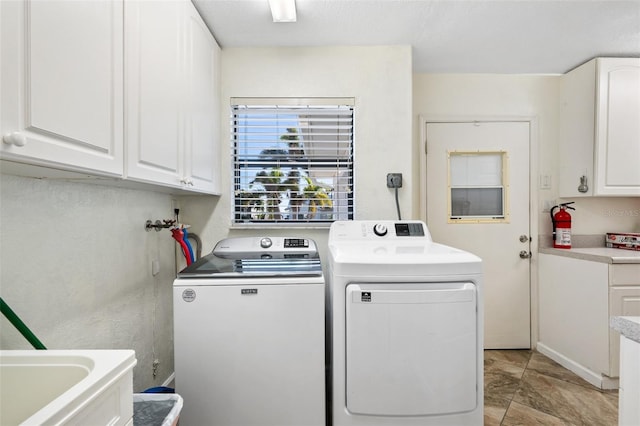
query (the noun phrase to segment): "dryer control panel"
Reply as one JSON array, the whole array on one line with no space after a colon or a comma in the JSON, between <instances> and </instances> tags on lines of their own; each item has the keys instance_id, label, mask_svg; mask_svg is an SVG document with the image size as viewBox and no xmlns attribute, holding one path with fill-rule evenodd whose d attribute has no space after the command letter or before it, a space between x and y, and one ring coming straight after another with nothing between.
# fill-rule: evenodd
<instances>
[{"instance_id":1,"label":"dryer control panel","mask_svg":"<svg viewBox=\"0 0 640 426\"><path fill-rule=\"evenodd\" d=\"M422 223L395 223L395 228L396 236L417 236L421 237L425 236L424 229Z\"/></svg>"},{"instance_id":2,"label":"dryer control panel","mask_svg":"<svg viewBox=\"0 0 640 426\"><path fill-rule=\"evenodd\" d=\"M409 221L367 220L365 221L338 221L333 223L330 232L330 239L349 240L355 240L372 239L376 240L389 239L405 239L410 238L431 240L431 235L425 223L421 221Z\"/></svg>"}]
</instances>

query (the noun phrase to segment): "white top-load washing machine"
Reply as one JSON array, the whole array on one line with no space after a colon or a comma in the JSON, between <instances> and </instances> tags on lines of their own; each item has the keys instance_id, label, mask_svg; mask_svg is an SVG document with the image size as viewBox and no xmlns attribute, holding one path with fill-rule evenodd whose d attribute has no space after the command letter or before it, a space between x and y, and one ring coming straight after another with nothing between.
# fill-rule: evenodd
<instances>
[{"instance_id":1,"label":"white top-load washing machine","mask_svg":"<svg viewBox=\"0 0 640 426\"><path fill-rule=\"evenodd\" d=\"M317 248L313 240L302 238L262 237L228 238L219 242L211 253L180 272L174 283L174 342L176 391L184 400L180 418L180 426L325 426L325 283Z\"/></svg>"},{"instance_id":2,"label":"white top-load washing machine","mask_svg":"<svg viewBox=\"0 0 640 426\"><path fill-rule=\"evenodd\" d=\"M483 421L483 316L481 259L465 251L434 243L425 224L419 221L339 221L332 224L329 237L328 289L329 293L328 337L331 366L329 391L333 426L372 425L396 426L415 425L481 425Z\"/></svg>"}]
</instances>

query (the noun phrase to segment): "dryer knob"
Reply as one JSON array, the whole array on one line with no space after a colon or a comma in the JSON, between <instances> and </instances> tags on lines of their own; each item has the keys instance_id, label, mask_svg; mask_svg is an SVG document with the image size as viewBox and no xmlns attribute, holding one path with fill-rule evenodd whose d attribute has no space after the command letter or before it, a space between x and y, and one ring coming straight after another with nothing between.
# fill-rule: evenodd
<instances>
[{"instance_id":1,"label":"dryer knob","mask_svg":"<svg viewBox=\"0 0 640 426\"><path fill-rule=\"evenodd\" d=\"M374 233L379 236L383 236L387 234L388 231L386 226L382 224L376 224L374 227Z\"/></svg>"},{"instance_id":2,"label":"dryer knob","mask_svg":"<svg viewBox=\"0 0 640 426\"><path fill-rule=\"evenodd\" d=\"M265 249L271 247L272 245L272 241L270 238L266 237L260 240L260 246Z\"/></svg>"}]
</instances>

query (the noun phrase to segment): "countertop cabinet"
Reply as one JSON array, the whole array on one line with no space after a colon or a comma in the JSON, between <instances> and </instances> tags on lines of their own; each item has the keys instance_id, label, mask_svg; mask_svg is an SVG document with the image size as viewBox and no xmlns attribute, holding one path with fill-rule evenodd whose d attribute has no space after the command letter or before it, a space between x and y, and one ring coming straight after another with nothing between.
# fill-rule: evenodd
<instances>
[{"instance_id":1,"label":"countertop cabinet","mask_svg":"<svg viewBox=\"0 0 640 426\"><path fill-rule=\"evenodd\" d=\"M0 158L14 161L110 176L123 176L123 1L98 2L38 1L2 1L0 5L0 30L2 71L1 88L2 93Z\"/></svg>"},{"instance_id":2,"label":"countertop cabinet","mask_svg":"<svg viewBox=\"0 0 640 426\"><path fill-rule=\"evenodd\" d=\"M637 164L640 157L640 58L596 58L562 76L561 85L560 133L559 148L559 196L564 197L597 196L640 196L640 169ZM586 179L585 186L580 186L583 175Z\"/></svg>"},{"instance_id":3,"label":"countertop cabinet","mask_svg":"<svg viewBox=\"0 0 640 426\"><path fill-rule=\"evenodd\" d=\"M574 372L596 386L604 388L616 388L619 374L619 333L609 328L609 317L614 316L629 316L640 315L640 264L619 264L605 263L540 253L539 258L539 335L538 350Z\"/></svg>"},{"instance_id":4,"label":"countertop cabinet","mask_svg":"<svg viewBox=\"0 0 640 426\"><path fill-rule=\"evenodd\" d=\"M621 363L620 387L619 392L619 420L618 424L621 426L631 426L640 425L640 343L620 335Z\"/></svg>"}]
</instances>

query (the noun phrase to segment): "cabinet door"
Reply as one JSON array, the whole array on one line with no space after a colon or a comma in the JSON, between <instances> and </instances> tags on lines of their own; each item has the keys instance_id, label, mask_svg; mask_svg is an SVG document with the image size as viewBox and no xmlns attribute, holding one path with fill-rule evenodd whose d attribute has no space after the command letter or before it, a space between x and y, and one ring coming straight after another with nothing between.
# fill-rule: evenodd
<instances>
[{"instance_id":1,"label":"cabinet door","mask_svg":"<svg viewBox=\"0 0 640 426\"><path fill-rule=\"evenodd\" d=\"M122 176L123 170L123 1L0 1L2 81L1 129L4 143L0 144L0 156L4 159L77 171L88 171L99 174Z\"/></svg>"},{"instance_id":2,"label":"cabinet door","mask_svg":"<svg viewBox=\"0 0 640 426\"><path fill-rule=\"evenodd\" d=\"M598 95L596 135L596 156L595 173L596 195L625 195L636 196L640 195L640 168L637 163L640 158L640 59L636 58L614 59L599 59L598 64Z\"/></svg>"},{"instance_id":3,"label":"cabinet door","mask_svg":"<svg viewBox=\"0 0 640 426\"><path fill-rule=\"evenodd\" d=\"M574 197L593 196L594 164L595 101L596 79L596 61L592 60L560 77L560 106L558 161L558 189L560 197ZM579 191L582 176L586 178L587 189L582 188L583 192Z\"/></svg>"},{"instance_id":4,"label":"cabinet door","mask_svg":"<svg viewBox=\"0 0 640 426\"><path fill-rule=\"evenodd\" d=\"M212 35L191 3L189 1L188 5L187 36L187 72L189 76L188 103L186 127L185 172L185 179L190 189L202 192L220 194L219 164L219 102L220 97L219 70L220 49Z\"/></svg>"},{"instance_id":5,"label":"cabinet door","mask_svg":"<svg viewBox=\"0 0 640 426\"><path fill-rule=\"evenodd\" d=\"M137 1L125 1L125 49L126 53L125 72L127 122L126 127L127 162L126 176L130 179L180 187L184 133L183 122L184 118L183 73L184 56L183 51L185 0L153 2Z\"/></svg>"},{"instance_id":6,"label":"cabinet door","mask_svg":"<svg viewBox=\"0 0 640 426\"><path fill-rule=\"evenodd\" d=\"M577 364L596 374L609 373L609 307L608 264L553 255L539 254L539 341L538 345L542 344L572 363Z\"/></svg>"},{"instance_id":7,"label":"cabinet door","mask_svg":"<svg viewBox=\"0 0 640 426\"><path fill-rule=\"evenodd\" d=\"M640 278L637 278L638 285L619 286L611 287L610 292L610 316L640 316ZM608 373L609 377L617 377L619 373L620 350L619 346L620 340L620 334L614 330L610 330L610 369Z\"/></svg>"},{"instance_id":8,"label":"cabinet door","mask_svg":"<svg viewBox=\"0 0 640 426\"><path fill-rule=\"evenodd\" d=\"M640 343L621 336L620 342L621 350L621 363L620 380L619 403L619 425L636 425L640 424L640 404L637 403L640 401Z\"/></svg>"}]
</instances>

